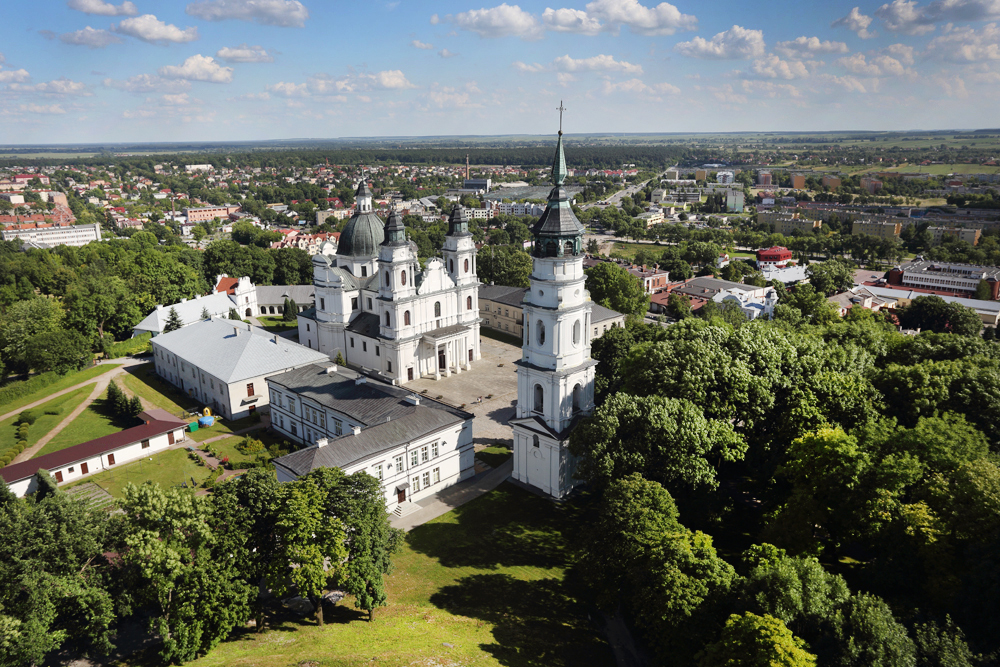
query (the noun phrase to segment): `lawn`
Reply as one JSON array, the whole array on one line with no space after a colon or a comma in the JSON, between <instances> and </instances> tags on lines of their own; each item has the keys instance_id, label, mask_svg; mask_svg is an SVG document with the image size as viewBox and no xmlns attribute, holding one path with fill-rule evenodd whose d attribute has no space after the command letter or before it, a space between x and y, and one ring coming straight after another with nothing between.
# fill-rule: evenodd
<instances>
[{"instance_id":1,"label":"lawn","mask_svg":"<svg viewBox=\"0 0 1000 667\"><path fill-rule=\"evenodd\" d=\"M493 445L485 448L475 453L475 458L490 466L492 468L497 468L510 458L512 453L510 449L506 447Z\"/></svg>"},{"instance_id":2,"label":"lawn","mask_svg":"<svg viewBox=\"0 0 1000 667\"><path fill-rule=\"evenodd\" d=\"M174 449L154 454L131 463L117 466L109 470L89 476L79 483L93 482L116 498L120 498L127 483L139 485L147 481L157 483L164 487L179 485L183 482L190 486L192 476L199 485L208 477L209 469L190 460L187 449Z\"/></svg>"},{"instance_id":3,"label":"lawn","mask_svg":"<svg viewBox=\"0 0 1000 667\"><path fill-rule=\"evenodd\" d=\"M239 420L233 421L221 419L217 416L214 423L211 427L203 428L199 428L196 432L187 433L186 437L197 442L201 442L209 438L224 435L231 434L235 431L239 431L253 426L259 423L259 419L254 419L252 415Z\"/></svg>"},{"instance_id":4,"label":"lawn","mask_svg":"<svg viewBox=\"0 0 1000 667\"><path fill-rule=\"evenodd\" d=\"M119 367L122 364L107 364L103 365L92 366L77 372L67 374L55 382L29 395L6 404L0 405L0 410L3 414L18 410L24 406L80 383L85 382Z\"/></svg>"},{"instance_id":5,"label":"lawn","mask_svg":"<svg viewBox=\"0 0 1000 667\"><path fill-rule=\"evenodd\" d=\"M257 316L256 319L262 324L262 328L270 332L275 333L291 330L297 330L297 320L288 321L279 316Z\"/></svg>"},{"instance_id":6,"label":"lawn","mask_svg":"<svg viewBox=\"0 0 1000 667\"><path fill-rule=\"evenodd\" d=\"M179 416L190 408L197 408L196 403L192 399L175 387L157 376L152 363L130 367L121 381L125 388L131 393L138 395L147 402L172 414Z\"/></svg>"},{"instance_id":7,"label":"lawn","mask_svg":"<svg viewBox=\"0 0 1000 667\"><path fill-rule=\"evenodd\" d=\"M512 334L499 331L483 325L480 329L480 335L511 345L519 347L524 343L518 336Z\"/></svg>"},{"instance_id":8,"label":"lawn","mask_svg":"<svg viewBox=\"0 0 1000 667\"><path fill-rule=\"evenodd\" d=\"M208 667L237 664L270 667L309 664L326 666L370 665L398 666L413 665L581 667L615 664L609 647L587 620L591 609L579 600L574 577L565 576L569 566L568 542L585 531L585 509L576 502L556 504L505 483L498 489L409 532L401 552L394 557L394 570L387 583L390 606L377 610L371 623L347 601L326 615L327 625L318 629L310 619L287 621L265 634L238 634L189 666Z\"/></svg>"},{"instance_id":9,"label":"lawn","mask_svg":"<svg viewBox=\"0 0 1000 667\"><path fill-rule=\"evenodd\" d=\"M94 401L47 444L42 449L36 456L54 452L126 429L139 424L139 420L132 418L120 418L115 416L107 400L106 393Z\"/></svg>"},{"instance_id":10,"label":"lawn","mask_svg":"<svg viewBox=\"0 0 1000 667\"><path fill-rule=\"evenodd\" d=\"M37 417L36 421L29 427L27 441L29 448L37 443L39 439L45 435L78 406L92 392L92 387L83 387L74 391L67 393L31 410ZM17 415L0 423L0 454L16 444L17 439L15 422L19 419ZM47 412L58 412L54 415L44 414Z\"/></svg>"}]
</instances>

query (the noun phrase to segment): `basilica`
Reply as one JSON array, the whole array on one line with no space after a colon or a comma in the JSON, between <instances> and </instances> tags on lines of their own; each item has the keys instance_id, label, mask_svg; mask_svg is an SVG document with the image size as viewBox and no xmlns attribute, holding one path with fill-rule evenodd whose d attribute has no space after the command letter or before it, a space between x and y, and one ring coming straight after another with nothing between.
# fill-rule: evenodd
<instances>
[{"instance_id":1,"label":"basilica","mask_svg":"<svg viewBox=\"0 0 1000 667\"><path fill-rule=\"evenodd\" d=\"M347 363L378 373L385 381L401 385L421 377L438 378L471 369L471 364L480 358L478 288L476 248L468 228L467 211L458 205L452 210L441 258L430 258L421 270L416 244L407 239L401 216L395 210L384 223L372 210L372 193L364 181L356 192L356 209L340 237L335 253L331 243L313 257L315 307L298 314L299 342L335 358L339 353Z\"/></svg>"}]
</instances>

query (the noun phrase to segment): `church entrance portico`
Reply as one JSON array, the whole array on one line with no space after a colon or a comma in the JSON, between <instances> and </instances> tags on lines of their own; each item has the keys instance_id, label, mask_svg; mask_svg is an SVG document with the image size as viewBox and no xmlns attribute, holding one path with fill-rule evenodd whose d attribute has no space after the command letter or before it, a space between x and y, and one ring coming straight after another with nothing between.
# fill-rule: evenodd
<instances>
[{"instance_id":1,"label":"church entrance portico","mask_svg":"<svg viewBox=\"0 0 1000 667\"><path fill-rule=\"evenodd\" d=\"M473 350L470 339L470 333L467 327L460 325L456 325L437 329L426 334L421 338L420 353L422 358L426 358L428 362L428 376L432 374L435 380L470 370L471 364L467 359L471 356L469 351Z\"/></svg>"}]
</instances>

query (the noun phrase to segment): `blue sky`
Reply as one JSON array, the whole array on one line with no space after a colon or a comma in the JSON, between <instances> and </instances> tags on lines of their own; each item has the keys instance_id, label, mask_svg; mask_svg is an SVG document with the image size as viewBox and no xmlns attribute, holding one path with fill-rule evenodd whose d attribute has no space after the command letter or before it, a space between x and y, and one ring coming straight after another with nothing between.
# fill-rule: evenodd
<instances>
[{"instance_id":1,"label":"blue sky","mask_svg":"<svg viewBox=\"0 0 1000 667\"><path fill-rule=\"evenodd\" d=\"M0 143L247 140L365 136L551 133L557 123L556 106L565 99L567 132L770 131L923 129L997 127L1000 84L1000 0L894 0L890 3L747 1L645 3L635 0L570 0L548 3L417 2L399 1L231 0L167 1L37 0L1 9L5 37L0 42Z\"/></svg>"}]
</instances>

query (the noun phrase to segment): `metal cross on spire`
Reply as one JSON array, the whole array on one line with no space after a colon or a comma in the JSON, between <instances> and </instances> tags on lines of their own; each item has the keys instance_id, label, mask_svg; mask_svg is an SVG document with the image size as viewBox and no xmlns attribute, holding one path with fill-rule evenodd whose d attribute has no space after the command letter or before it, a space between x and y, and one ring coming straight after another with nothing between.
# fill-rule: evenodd
<instances>
[{"instance_id":1,"label":"metal cross on spire","mask_svg":"<svg viewBox=\"0 0 1000 667\"><path fill-rule=\"evenodd\" d=\"M559 112L559 134L562 135L562 122L563 112L567 109L563 106L563 102L561 99L560 105L557 109Z\"/></svg>"}]
</instances>

